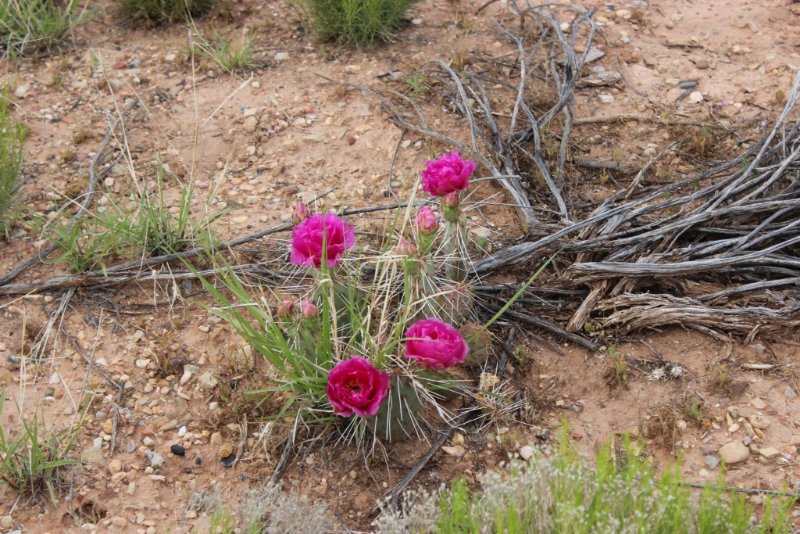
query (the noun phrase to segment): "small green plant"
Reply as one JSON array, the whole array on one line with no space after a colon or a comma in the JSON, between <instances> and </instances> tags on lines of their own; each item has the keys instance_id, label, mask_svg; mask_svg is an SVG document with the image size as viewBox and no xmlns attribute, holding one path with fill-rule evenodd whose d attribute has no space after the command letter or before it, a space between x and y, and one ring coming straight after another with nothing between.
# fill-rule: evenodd
<instances>
[{"instance_id":1,"label":"small green plant","mask_svg":"<svg viewBox=\"0 0 800 534\"><path fill-rule=\"evenodd\" d=\"M387 41L405 24L408 11L419 0L304 0L303 4L310 15L315 30L320 40L337 42L345 45L357 47L370 47L381 41Z\"/></svg>"},{"instance_id":2,"label":"small green plant","mask_svg":"<svg viewBox=\"0 0 800 534\"><path fill-rule=\"evenodd\" d=\"M416 101L422 99L425 94L428 90L428 82L427 78L423 72L417 71L407 75L404 80L408 95L411 99Z\"/></svg>"},{"instance_id":3,"label":"small green plant","mask_svg":"<svg viewBox=\"0 0 800 534\"><path fill-rule=\"evenodd\" d=\"M209 12L217 2L216 0L116 0L124 16L134 19L145 20L155 23L182 21L201 16Z\"/></svg>"},{"instance_id":4,"label":"small green plant","mask_svg":"<svg viewBox=\"0 0 800 534\"><path fill-rule=\"evenodd\" d=\"M229 40L217 34L212 42L198 33L194 35L193 40L194 51L199 54L208 58L227 71L234 72L247 70L253 66L252 56L253 48L253 39L252 35L245 35L237 40Z\"/></svg>"},{"instance_id":5,"label":"small green plant","mask_svg":"<svg viewBox=\"0 0 800 534\"><path fill-rule=\"evenodd\" d=\"M400 511L386 513L375 522L382 532L401 532L393 526L407 524L412 516L420 532L436 532L444 534L485 533L532 533L585 534L694 532L699 534L730 533L791 533L791 499L775 499L768 501L760 522L752 522L755 511L742 496L710 486L699 492L682 483L678 466L668 467L659 478L650 463L635 453L635 448L627 441L621 452L623 461L606 446L600 453L593 469L570 447L565 433L552 459L536 454L529 464L514 462L506 471L485 473L480 479L482 492L473 492L463 480L456 481L448 491L442 491ZM439 499L438 511L431 510L429 504L432 499Z\"/></svg>"},{"instance_id":6,"label":"small green plant","mask_svg":"<svg viewBox=\"0 0 800 534\"><path fill-rule=\"evenodd\" d=\"M605 381L611 389L623 387L627 388L630 377L630 372L627 360L624 356L619 354L615 346L611 345L608 349L608 355L610 363L604 374Z\"/></svg>"},{"instance_id":7,"label":"small green plant","mask_svg":"<svg viewBox=\"0 0 800 534\"><path fill-rule=\"evenodd\" d=\"M0 424L0 479L18 494L30 497L34 503L43 495L49 497L51 502L57 502L57 493L63 487L65 470L76 462L70 456L76 440L78 427L63 431L48 431L36 415L31 419L21 418L21 430L13 437ZM4 389L0 393L0 417L2 417L6 397Z\"/></svg>"},{"instance_id":8,"label":"small green plant","mask_svg":"<svg viewBox=\"0 0 800 534\"><path fill-rule=\"evenodd\" d=\"M23 145L26 133L24 126L14 123L9 113L8 88L0 96L0 234L5 236L9 225L9 210L12 198L18 185L22 165Z\"/></svg>"},{"instance_id":9,"label":"small green plant","mask_svg":"<svg viewBox=\"0 0 800 534\"><path fill-rule=\"evenodd\" d=\"M702 399L693 394L688 396L684 401L683 407L684 415L693 423L701 426L705 418Z\"/></svg>"},{"instance_id":10,"label":"small green plant","mask_svg":"<svg viewBox=\"0 0 800 534\"><path fill-rule=\"evenodd\" d=\"M3 46L8 54L15 56L31 51L48 51L62 43L73 28L85 21L87 12L81 9L77 0L68 0L65 4L49 0L0 0L0 46Z\"/></svg>"},{"instance_id":11,"label":"small green plant","mask_svg":"<svg viewBox=\"0 0 800 534\"><path fill-rule=\"evenodd\" d=\"M133 210L112 203L102 212L94 212L81 217L76 221L57 221L50 225L54 243L61 254L57 261L65 263L75 272L104 270L109 260L115 257L134 259L178 252L197 245L211 247L215 241L210 227L224 212L201 218L194 218L191 207L195 189L190 184L181 188L179 201L174 214L165 197L165 167L159 158L156 163L156 190L151 192L144 189L133 196Z\"/></svg>"}]
</instances>

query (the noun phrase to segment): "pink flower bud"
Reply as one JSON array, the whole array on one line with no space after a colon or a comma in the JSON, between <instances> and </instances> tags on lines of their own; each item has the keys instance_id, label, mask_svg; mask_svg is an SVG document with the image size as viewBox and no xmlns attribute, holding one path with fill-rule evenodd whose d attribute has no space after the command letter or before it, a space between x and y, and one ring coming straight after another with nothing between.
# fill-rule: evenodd
<instances>
[{"instance_id":1,"label":"pink flower bud","mask_svg":"<svg viewBox=\"0 0 800 534\"><path fill-rule=\"evenodd\" d=\"M292 220L294 224L298 224L307 218L310 214L309 210L307 206L304 202L299 202L294 209L292 216Z\"/></svg>"},{"instance_id":2,"label":"pink flower bud","mask_svg":"<svg viewBox=\"0 0 800 534\"><path fill-rule=\"evenodd\" d=\"M455 191L445 195L443 200L445 206L452 208L459 206L459 192Z\"/></svg>"},{"instance_id":3,"label":"pink flower bud","mask_svg":"<svg viewBox=\"0 0 800 534\"><path fill-rule=\"evenodd\" d=\"M306 318L312 318L318 315L318 309L311 301L303 299L300 303L300 307L302 316Z\"/></svg>"},{"instance_id":4,"label":"pink flower bud","mask_svg":"<svg viewBox=\"0 0 800 534\"><path fill-rule=\"evenodd\" d=\"M415 245L409 241L402 237L400 237L397 244L394 248L395 253L399 255L406 256L413 256L417 254L417 249Z\"/></svg>"},{"instance_id":5,"label":"pink flower bud","mask_svg":"<svg viewBox=\"0 0 800 534\"><path fill-rule=\"evenodd\" d=\"M436 232L438 225L438 221L436 216L432 210L427 206L425 206L420 209L416 218L416 225L421 234L430 234Z\"/></svg>"},{"instance_id":6,"label":"pink flower bud","mask_svg":"<svg viewBox=\"0 0 800 534\"><path fill-rule=\"evenodd\" d=\"M281 303L278 307L276 313L279 317L286 318L291 316L294 310L295 303L293 300L285 299Z\"/></svg>"}]
</instances>

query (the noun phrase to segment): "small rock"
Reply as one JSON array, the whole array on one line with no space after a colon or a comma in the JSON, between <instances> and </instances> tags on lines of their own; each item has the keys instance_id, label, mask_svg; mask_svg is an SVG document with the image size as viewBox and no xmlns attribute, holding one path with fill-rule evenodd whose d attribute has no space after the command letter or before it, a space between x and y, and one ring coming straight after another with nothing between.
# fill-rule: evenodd
<instances>
[{"instance_id":1,"label":"small rock","mask_svg":"<svg viewBox=\"0 0 800 534\"><path fill-rule=\"evenodd\" d=\"M207 389L213 389L217 386L218 382L217 378L210 372L204 372L199 378L199 383L202 388Z\"/></svg>"},{"instance_id":2,"label":"small rock","mask_svg":"<svg viewBox=\"0 0 800 534\"><path fill-rule=\"evenodd\" d=\"M694 61L695 66L700 70L704 70L709 68L709 62L705 59L700 58Z\"/></svg>"},{"instance_id":3,"label":"small rock","mask_svg":"<svg viewBox=\"0 0 800 534\"><path fill-rule=\"evenodd\" d=\"M234 463L236 459L235 453L221 459L221 462L224 467L231 467Z\"/></svg>"},{"instance_id":4,"label":"small rock","mask_svg":"<svg viewBox=\"0 0 800 534\"><path fill-rule=\"evenodd\" d=\"M155 445L155 441L150 437L149 436L145 436L142 441L143 444L148 447L151 447Z\"/></svg>"},{"instance_id":5,"label":"small rock","mask_svg":"<svg viewBox=\"0 0 800 534\"><path fill-rule=\"evenodd\" d=\"M174 455L183 457L184 455L185 457L185 448L178 444L173 444L170 448L171 451Z\"/></svg>"},{"instance_id":6,"label":"small rock","mask_svg":"<svg viewBox=\"0 0 800 534\"><path fill-rule=\"evenodd\" d=\"M163 457L158 453L149 450L145 452L145 457L147 458L149 465L155 469L161 467L164 463Z\"/></svg>"},{"instance_id":7,"label":"small rock","mask_svg":"<svg viewBox=\"0 0 800 534\"><path fill-rule=\"evenodd\" d=\"M536 438L540 440L541 441L547 441L550 435L550 430L546 428L536 434Z\"/></svg>"},{"instance_id":8,"label":"small rock","mask_svg":"<svg viewBox=\"0 0 800 534\"><path fill-rule=\"evenodd\" d=\"M719 466L721 459L713 455L706 455L705 458L705 462L707 466L711 469L715 469Z\"/></svg>"},{"instance_id":9,"label":"small rock","mask_svg":"<svg viewBox=\"0 0 800 534\"><path fill-rule=\"evenodd\" d=\"M750 424L757 429L767 429L771 422L764 417L758 414L754 414L749 417Z\"/></svg>"},{"instance_id":10,"label":"small rock","mask_svg":"<svg viewBox=\"0 0 800 534\"><path fill-rule=\"evenodd\" d=\"M701 91L694 91L689 94L689 95L688 99L690 103L697 104L701 103L704 101L704 97Z\"/></svg>"},{"instance_id":11,"label":"small rock","mask_svg":"<svg viewBox=\"0 0 800 534\"><path fill-rule=\"evenodd\" d=\"M535 453L535 448L530 445L525 445L519 449L519 455L523 460L528 461L532 458Z\"/></svg>"},{"instance_id":12,"label":"small rock","mask_svg":"<svg viewBox=\"0 0 800 534\"><path fill-rule=\"evenodd\" d=\"M136 359L135 362L135 366L138 368L142 369L147 368L150 363L150 359Z\"/></svg>"},{"instance_id":13,"label":"small rock","mask_svg":"<svg viewBox=\"0 0 800 534\"><path fill-rule=\"evenodd\" d=\"M258 126L258 118L253 116L252 116L245 119L243 126L245 130L250 133L255 132Z\"/></svg>"},{"instance_id":14,"label":"small rock","mask_svg":"<svg viewBox=\"0 0 800 534\"><path fill-rule=\"evenodd\" d=\"M453 446L441 446L442 450L447 454L451 456L457 457L459 458L464 456L466 451L464 447L459 445Z\"/></svg>"},{"instance_id":15,"label":"small rock","mask_svg":"<svg viewBox=\"0 0 800 534\"><path fill-rule=\"evenodd\" d=\"M751 400L750 403L754 408L758 410L762 410L766 408L766 403L761 399L757 397Z\"/></svg>"},{"instance_id":16,"label":"small rock","mask_svg":"<svg viewBox=\"0 0 800 534\"><path fill-rule=\"evenodd\" d=\"M601 102L607 104L613 103L615 99L614 95L608 94L601 94L597 96Z\"/></svg>"},{"instance_id":17,"label":"small rock","mask_svg":"<svg viewBox=\"0 0 800 534\"><path fill-rule=\"evenodd\" d=\"M797 397L797 393L791 387L787 385L784 389L784 394L788 399L792 400L796 398Z\"/></svg>"},{"instance_id":18,"label":"small rock","mask_svg":"<svg viewBox=\"0 0 800 534\"><path fill-rule=\"evenodd\" d=\"M115 516L110 519L111 523L112 524L117 527L124 527L127 525L127 521L124 517L116 516Z\"/></svg>"},{"instance_id":19,"label":"small rock","mask_svg":"<svg viewBox=\"0 0 800 534\"><path fill-rule=\"evenodd\" d=\"M684 431L687 429L688 425L686 421L684 420L678 420L676 424L676 426L680 431Z\"/></svg>"},{"instance_id":20,"label":"small rock","mask_svg":"<svg viewBox=\"0 0 800 534\"><path fill-rule=\"evenodd\" d=\"M29 93L30 87L30 86L26 84L23 84L18 86L15 90L15 96L18 98L23 98Z\"/></svg>"},{"instance_id":21,"label":"small rock","mask_svg":"<svg viewBox=\"0 0 800 534\"><path fill-rule=\"evenodd\" d=\"M290 56L289 53L285 52L279 52L274 55L274 59L279 62L282 62L288 60Z\"/></svg>"},{"instance_id":22,"label":"small rock","mask_svg":"<svg viewBox=\"0 0 800 534\"><path fill-rule=\"evenodd\" d=\"M728 429L729 434L730 433L734 433L737 432L740 428L740 426L739 425L734 423L735 424L730 425Z\"/></svg>"},{"instance_id":23,"label":"small rock","mask_svg":"<svg viewBox=\"0 0 800 534\"><path fill-rule=\"evenodd\" d=\"M722 461L729 465L740 463L746 461L750 454L749 450L742 442L738 441L731 441L719 449L718 453Z\"/></svg>"},{"instance_id":24,"label":"small rock","mask_svg":"<svg viewBox=\"0 0 800 534\"><path fill-rule=\"evenodd\" d=\"M233 445L229 442L224 442L220 447L218 453L218 457L222 459L232 455L234 451Z\"/></svg>"},{"instance_id":25,"label":"small rock","mask_svg":"<svg viewBox=\"0 0 800 534\"><path fill-rule=\"evenodd\" d=\"M191 371L187 369L183 373L179 381L180 385L184 385L190 381L193 375Z\"/></svg>"},{"instance_id":26,"label":"small rock","mask_svg":"<svg viewBox=\"0 0 800 534\"><path fill-rule=\"evenodd\" d=\"M14 521L11 515L6 515L1 517L0 518L0 528L9 529L11 529L14 525Z\"/></svg>"},{"instance_id":27,"label":"small rock","mask_svg":"<svg viewBox=\"0 0 800 534\"><path fill-rule=\"evenodd\" d=\"M122 463L119 459L115 459L111 461L110 461L107 467L109 472L113 475L118 473L122 471Z\"/></svg>"},{"instance_id":28,"label":"small rock","mask_svg":"<svg viewBox=\"0 0 800 534\"><path fill-rule=\"evenodd\" d=\"M81 462L87 464L99 465L103 465L105 462L103 455L101 446L94 446L83 450L81 454ZM102 444L102 438L101 441Z\"/></svg>"},{"instance_id":29,"label":"small rock","mask_svg":"<svg viewBox=\"0 0 800 534\"><path fill-rule=\"evenodd\" d=\"M175 62L177 58L177 54L173 53L169 53L165 55L164 59L168 62Z\"/></svg>"},{"instance_id":30,"label":"small rock","mask_svg":"<svg viewBox=\"0 0 800 534\"><path fill-rule=\"evenodd\" d=\"M768 460L772 459L779 455L780 451L772 447L765 447L758 450L759 455Z\"/></svg>"}]
</instances>

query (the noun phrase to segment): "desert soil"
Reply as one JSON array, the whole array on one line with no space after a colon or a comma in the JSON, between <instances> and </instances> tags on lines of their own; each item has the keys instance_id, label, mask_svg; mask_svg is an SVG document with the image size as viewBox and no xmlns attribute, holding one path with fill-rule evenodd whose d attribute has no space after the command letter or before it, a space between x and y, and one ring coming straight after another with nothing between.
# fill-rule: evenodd
<instances>
[{"instance_id":1,"label":"desert soil","mask_svg":"<svg viewBox=\"0 0 800 534\"><path fill-rule=\"evenodd\" d=\"M148 29L120 24L107 3L92 3L93 17L62 53L35 60L4 61L3 79L10 84L18 118L28 126L24 184L18 196L24 220L0 246L0 272L5 272L44 244L35 224L85 188L88 164L110 121L132 100L140 105L124 119L128 153L105 179L96 206L122 199L134 184L152 181L157 154L182 181L195 180L198 206L231 210L215 227L222 237L233 237L288 220L292 205L324 194L317 208L363 207L387 203L387 170L401 132L384 117L375 98L337 82L402 90L400 79L433 58L448 60L477 50L500 58L514 49L497 31L496 19L513 26L515 19L499 2L475 15L481 1L422 1L396 42L366 53L315 42L302 18L282 1L237 0L227 15L197 22L205 35L255 33L255 71L231 75L207 60L188 58L188 29L179 25ZM51 293L0 300L0 381L10 398L1 424L12 432L18 425L15 402L29 415L40 409L49 424L61 428L74 424L88 399L92 401L75 450L80 459L69 488L56 505L31 504L0 488L0 530L31 532L207 532L209 513L192 505L191 495L216 488L231 507L271 475L280 454L280 428L267 424L241 391L258 387L265 365L243 355L241 342L205 308L197 283L152 282L76 293L43 362L17 365L11 356L24 355L58 302ZM543 431L557 432L566 418L574 444L587 458L619 432L631 432L647 439L647 452L662 466L682 456L684 477L695 482L716 482L721 446L735 440L751 442L746 459L729 467L725 477L732 486L800 490L800 389L795 375L800 356L797 332L786 332L783 342L760 340L728 344L679 327L616 341L616 353L629 361L630 380L617 389L608 384L609 352L592 353L557 339L525 340L525 364L513 368L511 378L525 387L532 406L525 422L502 421L479 433L457 434L414 482L430 489L461 475L474 484L480 471L498 468L527 446L549 447ZM619 122L593 122L576 128L592 158L617 161L640 167L675 140L676 133L654 119L666 117L692 124L712 123L729 130L728 144L757 137L766 122L778 114L800 58L800 5L783 0L632 1L578 2L595 9L600 29L596 45L606 55L595 63L623 76L611 86L582 88L576 94L576 118L627 116ZM327 502L339 529L369 530L371 509L429 446L424 442L407 442L388 447L388 459L369 462L344 447L307 448L283 475L284 487ZM437 148L424 138L408 134L398 153L392 189L401 198L408 197L419 170ZM520 234L513 213L499 210L495 219L470 221L497 245ZM619 184L595 171L578 168L587 199L602 198ZM28 270L21 281L41 280L67 271L64 265L52 262ZM382 227L389 214L371 214L353 218L361 231ZM252 245L251 254L284 250L284 235ZM697 161L688 156L673 161L665 172L686 173ZM476 194L504 199L502 190L484 181ZM220 449L233 449L238 461L231 468L220 464ZM696 80L697 86L681 100L681 80ZM445 110L428 107L442 121L454 121ZM169 452L174 443L186 448L184 458ZM122 397L110 381L126 383Z\"/></svg>"}]
</instances>

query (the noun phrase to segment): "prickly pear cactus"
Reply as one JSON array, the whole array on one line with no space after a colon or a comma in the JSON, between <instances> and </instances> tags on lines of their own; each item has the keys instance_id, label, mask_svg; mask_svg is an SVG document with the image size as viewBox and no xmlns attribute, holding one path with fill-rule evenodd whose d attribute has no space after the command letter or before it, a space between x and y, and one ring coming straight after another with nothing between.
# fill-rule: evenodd
<instances>
[{"instance_id":1,"label":"prickly pear cactus","mask_svg":"<svg viewBox=\"0 0 800 534\"><path fill-rule=\"evenodd\" d=\"M377 438L391 442L402 441L416 436L415 421L422 404L416 389L407 378L396 376L392 378L390 391L377 414L367 420L368 426Z\"/></svg>"}]
</instances>

